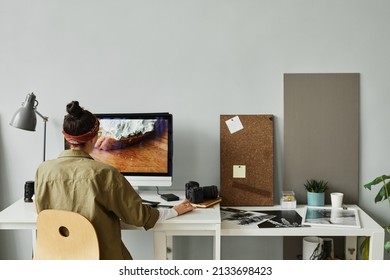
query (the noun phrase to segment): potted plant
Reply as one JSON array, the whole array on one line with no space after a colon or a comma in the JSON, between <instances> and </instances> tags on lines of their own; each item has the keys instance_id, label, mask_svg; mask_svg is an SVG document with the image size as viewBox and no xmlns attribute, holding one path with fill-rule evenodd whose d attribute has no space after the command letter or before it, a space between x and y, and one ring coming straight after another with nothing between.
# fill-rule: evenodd
<instances>
[{"instance_id":1,"label":"potted plant","mask_svg":"<svg viewBox=\"0 0 390 280\"><path fill-rule=\"evenodd\" d=\"M322 180L318 181L314 179L310 179L309 181L308 179L304 185L307 191L307 205L310 206L324 206L325 202L325 190L326 192L328 182Z\"/></svg>"},{"instance_id":2,"label":"potted plant","mask_svg":"<svg viewBox=\"0 0 390 280\"><path fill-rule=\"evenodd\" d=\"M387 200L390 205L390 181L386 181L390 179L390 175L383 175L376 178L372 181L364 185L364 188L371 190L372 186L379 184L383 184L381 188L379 190L375 198L375 203ZM365 238L360 247L360 249L362 253L364 259L368 259L369 243L369 238ZM390 241L385 242L385 248L387 252L390 252ZM390 233L390 225L386 227L388 233L389 232Z\"/></svg>"}]
</instances>

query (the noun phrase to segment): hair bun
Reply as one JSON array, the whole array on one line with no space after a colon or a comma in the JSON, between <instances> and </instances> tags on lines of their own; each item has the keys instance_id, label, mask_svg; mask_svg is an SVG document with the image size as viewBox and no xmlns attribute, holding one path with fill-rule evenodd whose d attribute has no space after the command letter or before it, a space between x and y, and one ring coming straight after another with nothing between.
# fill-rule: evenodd
<instances>
[{"instance_id":1,"label":"hair bun","mask_svg":"<svg viewBox=\"0 0 390 280\"><path fill-rule=\"evenodd\" d=\"M73 117L77 118L81 117L82 114L84 110L82 107L81 108L78 101L72 101L71 103L67 104L67 107L66 107L68 114L72 115Z\"/></svg>"}]
</instances>

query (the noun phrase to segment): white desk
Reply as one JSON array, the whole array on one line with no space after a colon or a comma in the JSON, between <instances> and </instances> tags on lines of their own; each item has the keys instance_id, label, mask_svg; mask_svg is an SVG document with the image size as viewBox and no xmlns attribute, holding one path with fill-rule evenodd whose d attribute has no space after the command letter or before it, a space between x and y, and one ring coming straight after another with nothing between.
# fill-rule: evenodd
<instances>
[{"instance_id":1,"label":"white desk","mask_svg":"<svg viewBox=\"0 0 390 280\"><path fill-rule=\"evenodd\" d=\"M224 221L221 224L221 235L224 236L345 236L347 240L347 244L350 242L355 243L356 248L356 236L370 236L370 259L378 259L383 260L384 254L384 229L378 224L361 209L357 205L347 206L355 209L357 207L361 225L361 228L331 227L315 226L307 227L285 228L265 228L249 227L237 225L233 225ZM271 207L230 207L250 211L284 210L277 206ZM295 209L299 215L303 216L304 206L298 205L296 209Z\"/></svg>"},{"instance_id":2,"label":"white desk","mask_svg":"<svg viewBox=\"0 0 390 280\"><path fill-rule=\"evenodd\" d=\"M213 258L219 260L220 258L220 228L221 220L220 216L219 205L205 209L201 208L196 209L189 213L165 221L161 223L156 224L153 229L154 233L154 253L155 259L171 259L170 254L165 250L169 248L173 249L172 238L174 236L213 236ZM146 200L161 202L162 205L174 205L178 204L178 201L168 202L162 199L153 192L141 192L141 197ZM173 192L181 198L180 201L184 199L184 192ZM122 223L122 229L127 229L132 227Z\"/></svg>"},{"instance_id":3,"label":"white desk","mask_svg":"<svg viewBox=\"0 0 390 280\"><path fill-rule=\"evenodd\" d=\"M155 259L166 259L171 257L167 252L167 246L173 246L171 241L173 236L185 235L189 236L206 235L213 236L214 242L213 255L215 259L220 259L220 217L219 206L217 205L207 209L197 209L184 215L167 220L161 223L156 224L153 229L154 233L154 255ZM33 245L35 244L36 234L36 220L37 216L34 203L25 203L22 198L7 208L0 212L0 229L18 230L23 229L32 230ZM160 201L165 205L175 205L179 201L167 202L163 200L153 192L141 192L142 198L152 201ZM133 226L122 224L122 229L137 229ZM176 193L179 197L184 197L181 193Z\"/></svg>"},{"instance_id":4,"label":"white desk","mask_svg":"<svg viewBox=\"0 0 390 280\"><path fill-rule=\"evenodd\" d=\"M197 209L190 213L163 222L154 226L154 253L155 259L166 259L169 255L165 249L171 245L172 236L187 235L187 236L202 235L213 236L214 242L213 254L215 259L220 259L220 236L346 236L348 240L356 240L356 236L370 236L370 259L383 259L384 253L384 229L379 225L361 209L356 206L350 206L358 209L361 226L361 228L311 227L287 228L245 228L244 226L232 227L221 221L219 205L206 209ZM12 229L10 230L29 229L33 231L33 241L35 241L36 217L34 203L25 203L22 198L7 208L0 212L0 229ZM142 192L141 195L145 200L160 201L164 204L177 204L177 201L169 203L160 199L154 192ZM280 206L272 207L236 207L238 208L250 211L257 210L281 210ZM295 209L302 217L304 206L299 206ZM123 224L122 229L134 229L134 227ZM178 196L183 197L182 192L177 193Z\"/></svg>"}]
</instances>

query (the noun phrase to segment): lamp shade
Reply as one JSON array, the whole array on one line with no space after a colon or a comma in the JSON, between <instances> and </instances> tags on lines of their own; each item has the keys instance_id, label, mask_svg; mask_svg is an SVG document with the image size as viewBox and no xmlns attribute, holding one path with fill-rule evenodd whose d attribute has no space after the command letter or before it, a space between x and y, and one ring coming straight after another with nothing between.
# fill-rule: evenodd
<instances>
[{"instance_id":1,"label":"lamp shade","mask_svg":"<svg viewBox=\"0 0 390 280\"><path fill-rule=\"evenodd\" d=\"M35 110L37 101L35 96L32 92L31 94L28 94L25 101L22 105L22 107L17 110L12 119L10 123L10 125L20 129L31 131L35 131L37 119L36 121L36 112Z\"/></svg>"}]
</instances>

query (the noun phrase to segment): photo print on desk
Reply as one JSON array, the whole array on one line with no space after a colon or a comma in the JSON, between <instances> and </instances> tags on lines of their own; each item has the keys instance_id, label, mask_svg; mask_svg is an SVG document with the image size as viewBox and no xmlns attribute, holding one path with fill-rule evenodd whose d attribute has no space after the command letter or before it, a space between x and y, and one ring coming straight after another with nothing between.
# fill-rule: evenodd
<instances>
[{"instance_id":1,"label":"photo print on desk","mask_svg":"<svg viewBox=\"0 0 390 280\"><path fill-rule=\"evenodd\" d=\"M222 222L228 222L234 225L241 226L245 226L257 228L275 228L298 227L302 227L302 217L294 210L283 210L261 211L248 211L239 209L224 207L226 208L221 208L221 218Z\"/></svg>"},{"instance_id":2,"label":"photo print on desk","mask_svg":"<svg viewBox=\"0 0 390 280\"><path fill-rule=\"evenodd\" d=\"M282 228L301 227L302 225L302 217L294 210L274 210L270 211L261 211L261 213L274 216L275 217L263 223L259 224L258 225L259 228Z\"/></svg>"},{"instance_id":3,"label":"photo print on desk","mask_svg":"<svg viewBox=\"0 0 390 280\"><path fill-rule=\"evenodd\" d=\"M304 219L302 224L307 225L333 227L347 227L360 228L360 222L358 212L358 210L353 208L346 209L340 208L323 207L307 206L304 212Z\"/></svg>"},{"instance_id":4,"label":"photo print on desk","mask_svg":"<svg viewBox=\"0 0 390 280\"><path fill-rule=\"evenodd\" d=\"M275 217L275 216L262 213L242 210L233 208L227 208L229 207L225 208L220 208L221 214L221 220L222 222L227 221L237 225L252 226L257 226L258 223L262 223L266 221Z\"/></svg>"}]
</instances>

